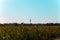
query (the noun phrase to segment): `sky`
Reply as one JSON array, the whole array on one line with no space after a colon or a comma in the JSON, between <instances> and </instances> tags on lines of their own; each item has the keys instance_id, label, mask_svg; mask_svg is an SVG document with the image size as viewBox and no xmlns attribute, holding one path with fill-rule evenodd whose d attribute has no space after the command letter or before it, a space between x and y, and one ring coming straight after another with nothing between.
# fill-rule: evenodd
<instances>
[{"instance_id":1,"label":"sky","mask_svg":"<svg viewBox=\"0 0 60 40\"><path fill-rule=\"evenodd\" d=\"M15 22L20 23L24 22L25 23L29 23L30 18L31 20L31 22L34 23L60 23L60 0L0 0L0 23L14 23Z\"/></svg>"}]
</instances>

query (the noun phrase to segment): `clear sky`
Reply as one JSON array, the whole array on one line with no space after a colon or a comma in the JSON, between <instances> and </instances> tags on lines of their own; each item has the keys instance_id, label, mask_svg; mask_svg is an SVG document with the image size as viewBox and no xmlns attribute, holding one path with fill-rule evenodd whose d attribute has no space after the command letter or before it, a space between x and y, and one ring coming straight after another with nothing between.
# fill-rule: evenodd
<instances>
[{"instance_id":1,"label":"clear sky","mask_svg":"<svg viewBox=\"0 0 60 40\"><path fill-rule=\"evenodd\" d=\"M15 22L19 23L24 22L25 23L29 23L30 17L31 19L33 24L34 23L48 23L46 22L50 23L53 22L51 23L56 23L56 22L60 23L60 0L0 0L0 22L2 23L6 23L11 22L9 23Z\"/></svg>"}]
</instances>

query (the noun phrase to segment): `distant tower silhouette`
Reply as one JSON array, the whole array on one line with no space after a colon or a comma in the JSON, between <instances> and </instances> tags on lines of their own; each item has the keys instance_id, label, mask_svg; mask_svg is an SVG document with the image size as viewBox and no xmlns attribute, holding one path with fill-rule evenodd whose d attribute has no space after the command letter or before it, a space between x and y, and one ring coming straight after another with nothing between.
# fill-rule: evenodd
<instances>
[{"instance_id":1,"label":"distant tower silhouette","mask_svg":"<svg viewBox=\"0 0 60 40\"><path fill-rule=\"evenodd\" d=\"M30 25L31 23L31 17L30 19Z\"/></svg>"}]
</instances>

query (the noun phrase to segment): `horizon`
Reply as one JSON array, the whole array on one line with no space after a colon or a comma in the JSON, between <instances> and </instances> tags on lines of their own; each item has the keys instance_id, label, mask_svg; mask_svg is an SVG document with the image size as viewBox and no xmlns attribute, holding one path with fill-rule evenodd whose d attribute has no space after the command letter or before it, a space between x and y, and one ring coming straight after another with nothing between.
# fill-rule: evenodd
<instances>
[{"instance_id":1,"label":"horizon","mask_svg":"<svg viewBox=\"0 0 60 40\"><path fill-rule=\"evenodd\" d=\"M30 23L30 17L31 19L31 23L60 23L60 0L0 0L0 23L23 23L21 22L26 23Z\"/></svg>"}]
</instances>

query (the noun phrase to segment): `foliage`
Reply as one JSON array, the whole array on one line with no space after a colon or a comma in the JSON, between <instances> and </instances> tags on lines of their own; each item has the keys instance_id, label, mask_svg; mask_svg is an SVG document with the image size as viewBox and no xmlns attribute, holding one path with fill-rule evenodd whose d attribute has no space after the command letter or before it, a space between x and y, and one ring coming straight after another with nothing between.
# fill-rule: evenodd
<instances>
[{"instance_id":1,"label":"foliage","mask_svg":"<svg viewBox=\"0 0 60 40\"><path fill-rule=\"evenodd\" d=\"M54 40L52 39L58 36L60 36L60 26L22 26L24 25L20 26L21 25L17 26L0 26L0 40Z\"/></svg>"}]
</instances>

